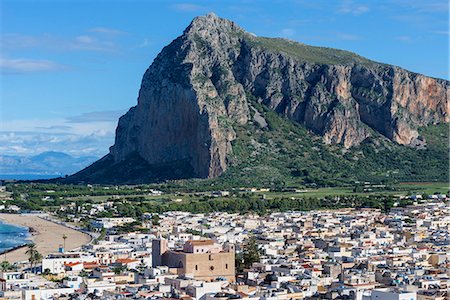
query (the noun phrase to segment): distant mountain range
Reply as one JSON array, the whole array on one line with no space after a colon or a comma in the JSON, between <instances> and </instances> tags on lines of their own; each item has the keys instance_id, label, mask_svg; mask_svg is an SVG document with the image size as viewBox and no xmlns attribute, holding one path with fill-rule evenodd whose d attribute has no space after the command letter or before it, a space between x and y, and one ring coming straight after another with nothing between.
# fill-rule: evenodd
<instances>
[{"instance_id":1,"label":"distant mountain range","mask_svg":"<svg viewBox=\"0 0 450 300\"><path fill-rule=\"evenodd\" d=\"M47 151L34 156L24 156L0 155L0 174L5 175L21 175L25 174L36 175L68 175L86 167L99 158L92 156L75 157L61 152Z\"/></svg>"}]
</instances>

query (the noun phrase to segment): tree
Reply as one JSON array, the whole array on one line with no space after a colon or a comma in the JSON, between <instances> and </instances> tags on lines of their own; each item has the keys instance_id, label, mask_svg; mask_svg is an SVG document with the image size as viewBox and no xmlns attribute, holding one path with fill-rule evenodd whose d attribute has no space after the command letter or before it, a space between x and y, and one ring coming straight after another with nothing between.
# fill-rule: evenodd
<instances>
[{"instance_id":1,"label":"tree","mask_svg":"<svg viewBox=\"0 0 450 300\"><path fill-rule=\"evenodd\" d=\"M41 253L37 252L35 254L34 261L35 259L35 264L42 262L43 257Z\"/></svg>"},{"instance_id":2,"label":"tree","mask_svg":"<svg viewBox=\"0 0 450 300\"><path fill-rule=\"evenodd\" d=\"M6 271L11 269L11 266L9 262L8 261L4 261L0 263L0 267L2 271Z\"/></svg>"},{"instance_id":3,"label":"tree","mask_svg":"<svg viewBox=\"0 0 450 300\"><path fill-rule=\"evenodd\" d=\"M260 254L261 254L257 244L256 239L255 237L250 237L250 238L245 247L242 255L244 267L247 268L251 267L251 265L255 262L259 262L260 260Z\"/></svg>"},{"instance_id":4,"label":"tree","mask_svg":"<svg viewBox=\"0 0 450 300\"><path fill-rule=\"evenodd\" d=\"M79 274L80 277L88 277L89 275L89 274L84 268Z\"/></svg>"},{"instance_id":5,"label":"tree","mask_svg":"<svg viewBox=\"0 0 450 300\"><path fill-rule=\"evenodd\" d=\"M152 225L154 226L158 226L160 222L160 218L159 214L153 214L152 219Z\"/></svg>"},{"instance_id":6,"label":"tree","mask_svg":"<svg viewBox=\"0 0 450 300\"><path fill-rule=\"evenodd\" d=\"M51 273L49 268L47 268L43 271L42 275L50 275Z\"/></svg>"},{"instance_id":7,"label":"tree","mask_svg":"<svg viewBox=\"0 0 450 300\"><path fill-rule=\"evenodd\" d=\"M34 243L30 243L27 247L28 247L27 251L24 253L28 255L28 259L30 263L31 269L32 271L33 269L33 265L35 265L42 260L42 255L38 252L35 244Z\"/></svg>"},{"instance_id":8,"label":"tree","mask_svg":"<svg viewBox=\"0 0 450 300\"><path fill-rule=\"evenodd\" d=\"M113 268L113 272L117 275L120 274L126 270L127 270L127 267L123 265L119 266L117 266Z\"/></svg>"}]
</instances>

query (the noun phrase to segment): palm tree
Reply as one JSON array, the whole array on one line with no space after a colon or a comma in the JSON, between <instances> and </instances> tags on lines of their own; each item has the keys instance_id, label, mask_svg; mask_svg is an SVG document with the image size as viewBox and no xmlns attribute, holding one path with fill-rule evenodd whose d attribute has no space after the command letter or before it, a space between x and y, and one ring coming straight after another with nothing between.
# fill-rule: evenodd
<instances>
[{"instance_id":1,"label":"palm tree","mask_svg":"<svg viewBox=\"0 0 450 300\"><path fill-rule=\"evenodd\" d=\"M28 250L24 253L28 255L28 259L30 263L31 269L32 271L33 269L33 265L34 265L42 260L42 255L38 252L35 244L33 243L31 243L27 245L28 249Z\"/></svg>"},{"instance_id":2,"label":"palm tree","mask_svg":"<svg viewBox=\"0 0 450 300\"><path fill-rule=\"evenodd\" d=\"M62 239L63 237L63 247L65 253L66 250L66 243L67 235L63 234Z\"/></svg>"},{"instance_id":3,"label":"palm tree","mask_svg":"<svg viewBox=\"0 0 450 300\"><path fill-rule=\"evenodd\" d=\"M34 259L34 263L36 264L41 262L43 258L42 254L36 251Z\"/></svg>"},{"instance_id":4,"label":"palm tree","mask_svg":"<svg viewBox=\"0 0 450 300\"><path fill-rule=\"evenodd\" d=\"M30 263L30 267L32 271L33 268L34 258L36 250L36 245L33 243L31 243L27 245L28 248L25 254L28 255L28 259Z\"/></svg>"},{"instance_id":5,"label":"palm tree","mask_svg":"<svg viewBox=\"0 0 450 300\"><path fill-rule=\"evenodd\" d=\"M12 268L11 267L11 266L9 262L8 261L4 261L0 263L0 269L4 272Z\"/></svg>"}]
</instances>

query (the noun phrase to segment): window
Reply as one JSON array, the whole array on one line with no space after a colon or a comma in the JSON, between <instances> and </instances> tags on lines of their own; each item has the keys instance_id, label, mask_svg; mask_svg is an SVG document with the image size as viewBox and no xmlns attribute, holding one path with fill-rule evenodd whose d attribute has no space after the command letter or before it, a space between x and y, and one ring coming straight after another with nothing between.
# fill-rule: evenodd
<instances>
[{"instance_id":1,"label":"window","mask_svg":"<svg viewBox=\"0 0 450 300\"><path fill-rule=\"evenodd\" d=\"M195 265L195 269L197 272L198 269L198 265Z\"/></svg>"},{"instance_id":2,"label":"window","mask_svg":"<svg viewBox=\"0 0 450 300\"><path fill-rule=\"evenodd\" d=\"M225 264L225 268L228 269L228 264Z\"/></svg>"},{"instance_id":3,"label":"window","mask_svg":"<svg viewBox=\"0 0 450 300\"><path fill-rule=\"evenodd\" d=\"M213 271L214 270L214 266L210 266L210 270Z\"/></svg>"}]
</instances>

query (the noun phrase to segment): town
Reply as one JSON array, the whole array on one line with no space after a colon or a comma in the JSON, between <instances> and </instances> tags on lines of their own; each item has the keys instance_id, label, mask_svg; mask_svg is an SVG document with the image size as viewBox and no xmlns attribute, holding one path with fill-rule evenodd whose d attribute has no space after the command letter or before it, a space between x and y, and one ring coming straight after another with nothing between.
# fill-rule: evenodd
<instances>
[{"instance_id":1,"label":"town","mask_svg":"<svg viewBox=\"0 0 450 300\"><path fill-rule=\"evenodd\" d=\"M132 1L128 0L38 1L0 0L0 300L441 300L450 300L450 143L449 0L398 0L392 1L322 0Z\"/></svg>"},{"instance_id":2,"label":"town","mask_svg":"<svg viewBox=\"0 0 450 300\"><path fill-rule=\"evenodd\" d=\"M57 223L58 210L66 215L65 226L76 224L86 215L93 216L87 225L91 241L76 249L66 250L62 239L56 234L54 239L61 239L61 245L39 259L32 260L33 247L29 246L30 259L14 264L2 263L0 274L0 295L7 299L255 299L267 300L284 299L402 299L407 300L448 299L450 284L450 200L445 194L437 193L424 198L420 195L409 196L405 206L396 202L388 209L356 207L350 208L322 209L306 211L272 211L262 215L251 212L234 213L224 212L198 213L175 211L144 213L138 217L103 216L118 208L112 200L80 206L73 202L64 203L54 212L35 211L28 214ZM229 197L226 192L212 192L212 196ZM2 209L21 209L9 206Z\"/></svg>"}]
</instances>

